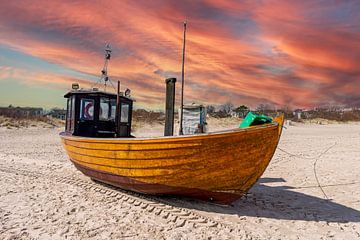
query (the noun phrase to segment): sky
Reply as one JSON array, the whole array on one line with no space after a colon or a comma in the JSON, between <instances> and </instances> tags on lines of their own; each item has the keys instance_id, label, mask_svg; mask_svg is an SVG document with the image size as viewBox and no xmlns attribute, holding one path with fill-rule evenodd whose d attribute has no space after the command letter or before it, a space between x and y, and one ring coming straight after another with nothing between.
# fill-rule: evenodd
<instances>
[{"instance_id":1,"label":"sky","mask_svg":"<svg viewBox=\"0 0 360 240\"><path fill-rule=\"evenodd\" d=\"M109 76L115 84L119 80L123 89L129 88L138 108L164 109L165 91L165 78L177 77L177 102L180 95L183 30L183 20L187 19L185 68L185 102L194 102L217 105L230 102L236 106L244 104L253 108L260 104L270 104L278 107L307 108L330 105L360 107L360 1L306 0L301 1L259 0L246 1L216 0L180 1L176 0L160 1L139 0L135 1L112 0L102 1L52 0L10 1L0 0L0 107L11 104L16 106L65 107L64 94L71 89L71 83L78 82L81 88L89 88L99 79L104 60L104 49L107 42L112 46L112 57L109 63Z\"/></svg>"}]
</instances>

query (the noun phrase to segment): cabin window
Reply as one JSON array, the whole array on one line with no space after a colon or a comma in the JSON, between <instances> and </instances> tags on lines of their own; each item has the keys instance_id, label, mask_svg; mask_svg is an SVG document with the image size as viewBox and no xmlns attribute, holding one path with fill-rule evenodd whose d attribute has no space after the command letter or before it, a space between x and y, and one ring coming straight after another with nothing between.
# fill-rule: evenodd
<instances>
[{"instance_id":1,"label":"cabin window","mask_svg":"<svg viewBox=\"0 0 360 240\"><path fill-rule=\"evenodd\" d=\"M124 123L128 123L129 119L129 104L127 103L121 103L121 111L120 122Z\"/></svg>"},{"instance_id":2,"label":"cabin window","mask_svg":"<svg viewBox=\"0 0 360 240\"><path fill-rule=\"evenodd\" d=\"M69 97L67 100L67 107L66 120L66 124L65 128L67 132L68 131L70 130L70 125L69 121L70 123L70 117L71 109L70 105L71 107L71 102Z\"/></svg>"},{"instance_id":3,"label":"cabin window","mask_svg":"<svg viewBox=\"0 0 360 240\"><path fill-rule=\"evenodd\" d=\"M111 110L110 115L110 119L113 121L115 121L116 113L116 99L111 99L110 102Z\"/></svg>"},{"instance_id":4,"label":"cabin window","mask_svg":"<svg viewBox=\"0 0 360 240\"><path fill-rule=\"evenodd\" d=\"M115 120L116 110L116 99L102 98L100 100L100 104L99 119L105 121L109 121L109 120L113 121Z\"/></svg>"},{"instance_id":5,"label":"cabin window","mask_svg":"<svg viewBox=\"0 0 360 240\"><path fill-rule=\"evenodd\" d=\"M68 98L67 103L66 123L66 131L73 132L74 128L74 123L75 105L75 98L76 97L72 96Z\"/></svg>"},{"instance_id":6,"label":"cabin window","mask_svg":"<svg viewBox=\"0 0 360 240\"><path fill-rule=\"evenodd\" d=\"M102 120L109 120L109 114L110 110L109 105L110 105L109 103L109 99L107 98L101 98L100 100L100 104L99 119Z\"/></svg>"},{"instance_id":7,"label":"cabin window","mask_svg":"<svg viewBox=\"0 0 360 240\"><path fill-rule=\"evenodd\" d=\"M70 129L69 127L70 132L74 132L75 126L75 96L71 96L71 100L70 107L71 110L70 115Z\"/></svg>"},{"instance_id":8,"label":"cabin window","mask_svg":"<svg viewBox=\"0 0 360 240\"><path fill-rule=\"evenodd\" d=\"M80 108L80 119L83 120L94 120L94 100L92 99L87 99L83 98L81 99Z\"/></svg>"}]
</instances>

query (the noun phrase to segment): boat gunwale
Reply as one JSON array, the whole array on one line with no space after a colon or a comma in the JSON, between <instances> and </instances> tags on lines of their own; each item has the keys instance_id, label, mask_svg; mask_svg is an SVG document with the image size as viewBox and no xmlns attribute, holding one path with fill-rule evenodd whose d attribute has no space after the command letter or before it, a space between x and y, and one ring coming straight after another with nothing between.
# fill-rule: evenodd
<instances>
[{"instance_id":1,"label":"boat gunwale","mask_svg":"<svg viewBox=\"0 0 360 240\"><path fill-rule=\"evenodd\" d=\"M218 137L241 133L254 132L267 129L270 129L274 127L278 127L280 123L274 122L266 124L253 126L246 128L235 128L227 130L216 131L207 133L196 134L190 135L162 136L148 137L120 138L99 138L89 137L75 136L65 132L60 132L60 137L65 140L86 142L91 143L117 144L118 143L134 143L132 144L140 143L142 144L147 143L176 140L175 141L197 140L206 139L213 137Z\"/></svg>"},{"instance_id":2,"label":"boat gunwale","mask_svg":"<svg viewBox=\"0 0 360 240\"><path fill-rule=\"evenodd\" d=\"M199 144L195 144L187 146L188 145L182 146L173 147L157 148L139 149L105 149L101 148L85 147L81 147L74 145L73 145L68 142L67 141L66 145L69 146L80 149L93 150L110 151L108 152L117 151L130 151L134 152L139 151L145 151L143 150L150 151L159 151L166 150L164 151L173 150L188 149L192 148L194 149L198 149L202 146ZM110 143L97 142L100 144L108 144ZM71 141L75 142L76 141L66 139L69 141ZM82 143L86 143L88 142L82 141ZM93 142L92 142L90 143L95 143ZM115 142L114 144L116 144Z\"/></svg>"}]
</instances>

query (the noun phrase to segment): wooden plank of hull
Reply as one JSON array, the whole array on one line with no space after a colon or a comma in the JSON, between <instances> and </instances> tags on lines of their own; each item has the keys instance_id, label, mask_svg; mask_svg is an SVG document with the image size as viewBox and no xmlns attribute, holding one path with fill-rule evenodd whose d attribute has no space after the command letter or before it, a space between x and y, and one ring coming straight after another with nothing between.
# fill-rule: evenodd
<instances>
[{"instance_id":1,"label":"wooden plank of hull","mask_svg":"<svg viewBox=\"0 0 360 240\"><path fill-rule=\"evenodd\" d=\"M166 194L178 192L188 196L194 194L198 197L212 198L219 202L238 198L252 186L262 174L269 163L275 151L279 138L281 124L270 124L215 134L208 134L182 137L165 137L153 139L95 139L61 135L64 146L70 158L77 168L85 174L104 182L131 190L147 193L164 193L162 189L167 189ZM118 179L119 183L110 179ZM144 187L139 190L140 185Z\"/></svg>"},{"instance_id":2,"label":"wooden plank of hull","mask_svg":"<svg viewBox=\"0 0 360 240\"><path fill-rule=\"evenodd\" d=\"M199 199L205 201L209 201L214 202L220 204L229 204L240 198L243 194L236 194L225 192L213 192L200 189L175 187L158 184L150 184L139 181L129 178L96 170L89 168L83 166L73 162L76 168L86 175L96 180L124 189L146 194L161 195L172 195L193 198Z\"/></svg>"}]
</instances>

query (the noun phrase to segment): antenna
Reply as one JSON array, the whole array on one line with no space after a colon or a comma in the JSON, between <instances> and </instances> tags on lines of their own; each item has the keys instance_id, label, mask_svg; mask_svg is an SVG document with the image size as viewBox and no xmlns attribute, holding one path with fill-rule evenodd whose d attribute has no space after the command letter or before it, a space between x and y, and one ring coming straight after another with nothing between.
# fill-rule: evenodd
<instances>
[{"instance_id":1,"label":"antenna","mask_svg":"<svg viewBox=\"0 0 360 240\"><path fill-rule=\"evenodd\" d=\"M111 47L109 43L107 43L105 47L104 64L103 68L101 71L101 76L98 82L97 81L93 87L92 85L92 88L96 86L97 84L101 83L102 80L104 80L104 91L106 91L107 83L107 82L111 82L110 83L114 89L115 90L116 90L112 82L108 76L108 69L107 71L109 61L111 57L111 53L112 51Z\"/></svg>"},{"instance_id":2,"label":"antenna","mask_svg":"<svg viewBox=\"0 0 360 240\"><path fill-rule=\"evenodd\" d=\"M184 86L184 74L185 52L186 34L186 28L187 22L188 21L184 20L183 41L183 45L182 60L182 80L181 97L181 111L180 120L179 135L183 135L183 110L184 102L183 104Z\"/></svg>"}]
</instances>

